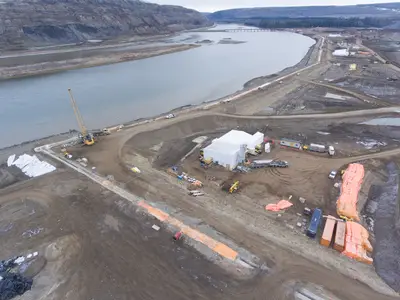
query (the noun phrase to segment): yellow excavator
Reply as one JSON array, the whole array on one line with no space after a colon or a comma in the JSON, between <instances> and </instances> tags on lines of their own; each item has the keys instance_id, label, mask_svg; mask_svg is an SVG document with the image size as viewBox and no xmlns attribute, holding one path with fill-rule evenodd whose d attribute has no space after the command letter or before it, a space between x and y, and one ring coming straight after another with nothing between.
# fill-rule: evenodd
<instances>
[{"instance_id":1,"label":"yellow excavator","mask_svg":"<svg viewBox=\"0 0 400 300\"><path fill-rule=\"evenodd\" d=\"M229 190L229 194L230 192L231 194L238 191L239 187L239 181L235 181L231 186Z\"/></svg>"},{"instance_id":2,"label":"yellow excavator","mask_svg":"<svg viewBox=\"0 0 400 300\"><path fill-rule=\"evenodd\" d=\"M78 108L75 100L72 93L71 89L68 89L68 93L69 93L72 106L77 120L81 135L82 140L84 144L85 145L89 146L94 144L95 142L94 138L92 134L88 132L84 124L82 116Z\"/></svg>"}]
</instances>

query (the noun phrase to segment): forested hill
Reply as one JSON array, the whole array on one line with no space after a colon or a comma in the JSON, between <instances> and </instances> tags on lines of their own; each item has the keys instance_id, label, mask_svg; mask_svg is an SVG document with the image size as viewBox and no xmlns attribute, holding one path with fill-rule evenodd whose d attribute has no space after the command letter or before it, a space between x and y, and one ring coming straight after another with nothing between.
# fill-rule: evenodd
<instances>
[{"instance_id":1,"label":"forested hill","mask_svg":"<svg viewBox=\"0 0 400 300\"><path fill-rule=\"evenodd\" d=\"M218 11L208 15L208 18L214 21L224 21L238 19L267 18L280 18L329 17L343 18L356 17L360 18L371 17L400 17L400 3L389 3L385 4L371 4L361 5L339 6L311 6L289 7L275 7L253 8L234 9Z\"/></svg>"}]
</instances>

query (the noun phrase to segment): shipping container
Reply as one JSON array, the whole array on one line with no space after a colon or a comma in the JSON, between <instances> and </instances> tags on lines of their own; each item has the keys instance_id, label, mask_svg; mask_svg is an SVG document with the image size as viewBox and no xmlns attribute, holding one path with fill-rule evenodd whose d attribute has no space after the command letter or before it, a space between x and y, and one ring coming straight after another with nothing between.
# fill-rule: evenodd
<instances>
[{"instance_id":1,"label":"shipping container","mask_svg":"<svg viewBox=\"0 0 400 300\"><path fill-rule=\"evenodd\" d=\"M301 143L298 141L290 140L286 139L282 139L280 142L281 147L282 146L294 148L299 149L301 149Z\"/></svg>"},{"instance_id":2,"label":"shipping container","mask_svg":"<svg viewBox=\"0 0 400 300\"><path fill-rule=\"evenodd\" d=\"M326 221L322 237L321 238L320 244L324 246L329 247L331 243L333 238L333 234L336 223L336 220L332 217L334 216L328 216Z\"/></svg>"},{"instance_id":3,"label":"shipping container","mask_svg":"<svg viewBox=\"0 0 400 300\"><path fill-rule=\"evenodd\" d=\"M340 252L343 252L345 247L345 243L346 227L346 223L341 221L337 223L336 230L335 240L334 245L334 249Z\"/></svg>"},{"instance_id":4,"label":"shipping container","mask_svg":"<svg viewBox=\"0 0 400 300\"><path fill-rule=\"evenodd\" d=\"M317 233L322 216L322 212L320 209L316 208L317 209L314 209L311 219L311 221L307 230L307 236L312 237L310 238L315 238L315 237Z\"/></svg>"},{"instance_id":5,"label":"shipping container","mask_svg":"<svg viewBox=\"0 0 400 300\"><path fill-rule=\"evenodd\" d=\"M325 145L315 144L311 143L309 146L309 150L311 151L318 152L322 152L320 153L326 152L326 148Z\"/></svg>"}]
</instances>

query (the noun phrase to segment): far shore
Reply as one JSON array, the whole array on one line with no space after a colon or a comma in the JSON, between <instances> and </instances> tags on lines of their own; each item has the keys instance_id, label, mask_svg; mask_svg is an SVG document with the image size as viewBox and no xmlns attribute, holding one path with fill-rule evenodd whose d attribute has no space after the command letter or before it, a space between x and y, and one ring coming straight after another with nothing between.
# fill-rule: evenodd
<instances>
[{"instance_id":1,"label":"far shore","mask_svg":"<svg viewBox=\"0 0 400 300\"><path fill-rule=\"evenodd\" d=\"M193 48L200 47L200 45L188 44L174 44L172 45L143 47L139 49L128 50L119 52L105 52L98 55L71 59L46 61L38 63L16 65L14 66L0 67L0 80L14 79L18 78L55 73L69 70L92 67L130 61L142 59L178 52L188 50Z\"/></svg>"}]
</instances>

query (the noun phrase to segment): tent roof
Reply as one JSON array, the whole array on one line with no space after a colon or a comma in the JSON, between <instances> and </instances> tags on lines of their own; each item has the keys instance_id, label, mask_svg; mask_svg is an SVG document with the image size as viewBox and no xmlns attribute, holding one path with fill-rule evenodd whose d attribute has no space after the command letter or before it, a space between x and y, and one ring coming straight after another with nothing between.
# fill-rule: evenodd
<instances>
[{"instance_id":1,"label":"tent roof","mask_svg":"<svg viewBox=\"0 0 400 300\"><path fill-rule=\"evenodd\" d=\"M229 143L225 143L218 140L217 141L213 141L213 143L203 149L203 151L206 150L222 152L228 154L232 154L238 152L240 149L237 145Z\"/></svg>"}]
</instances>

